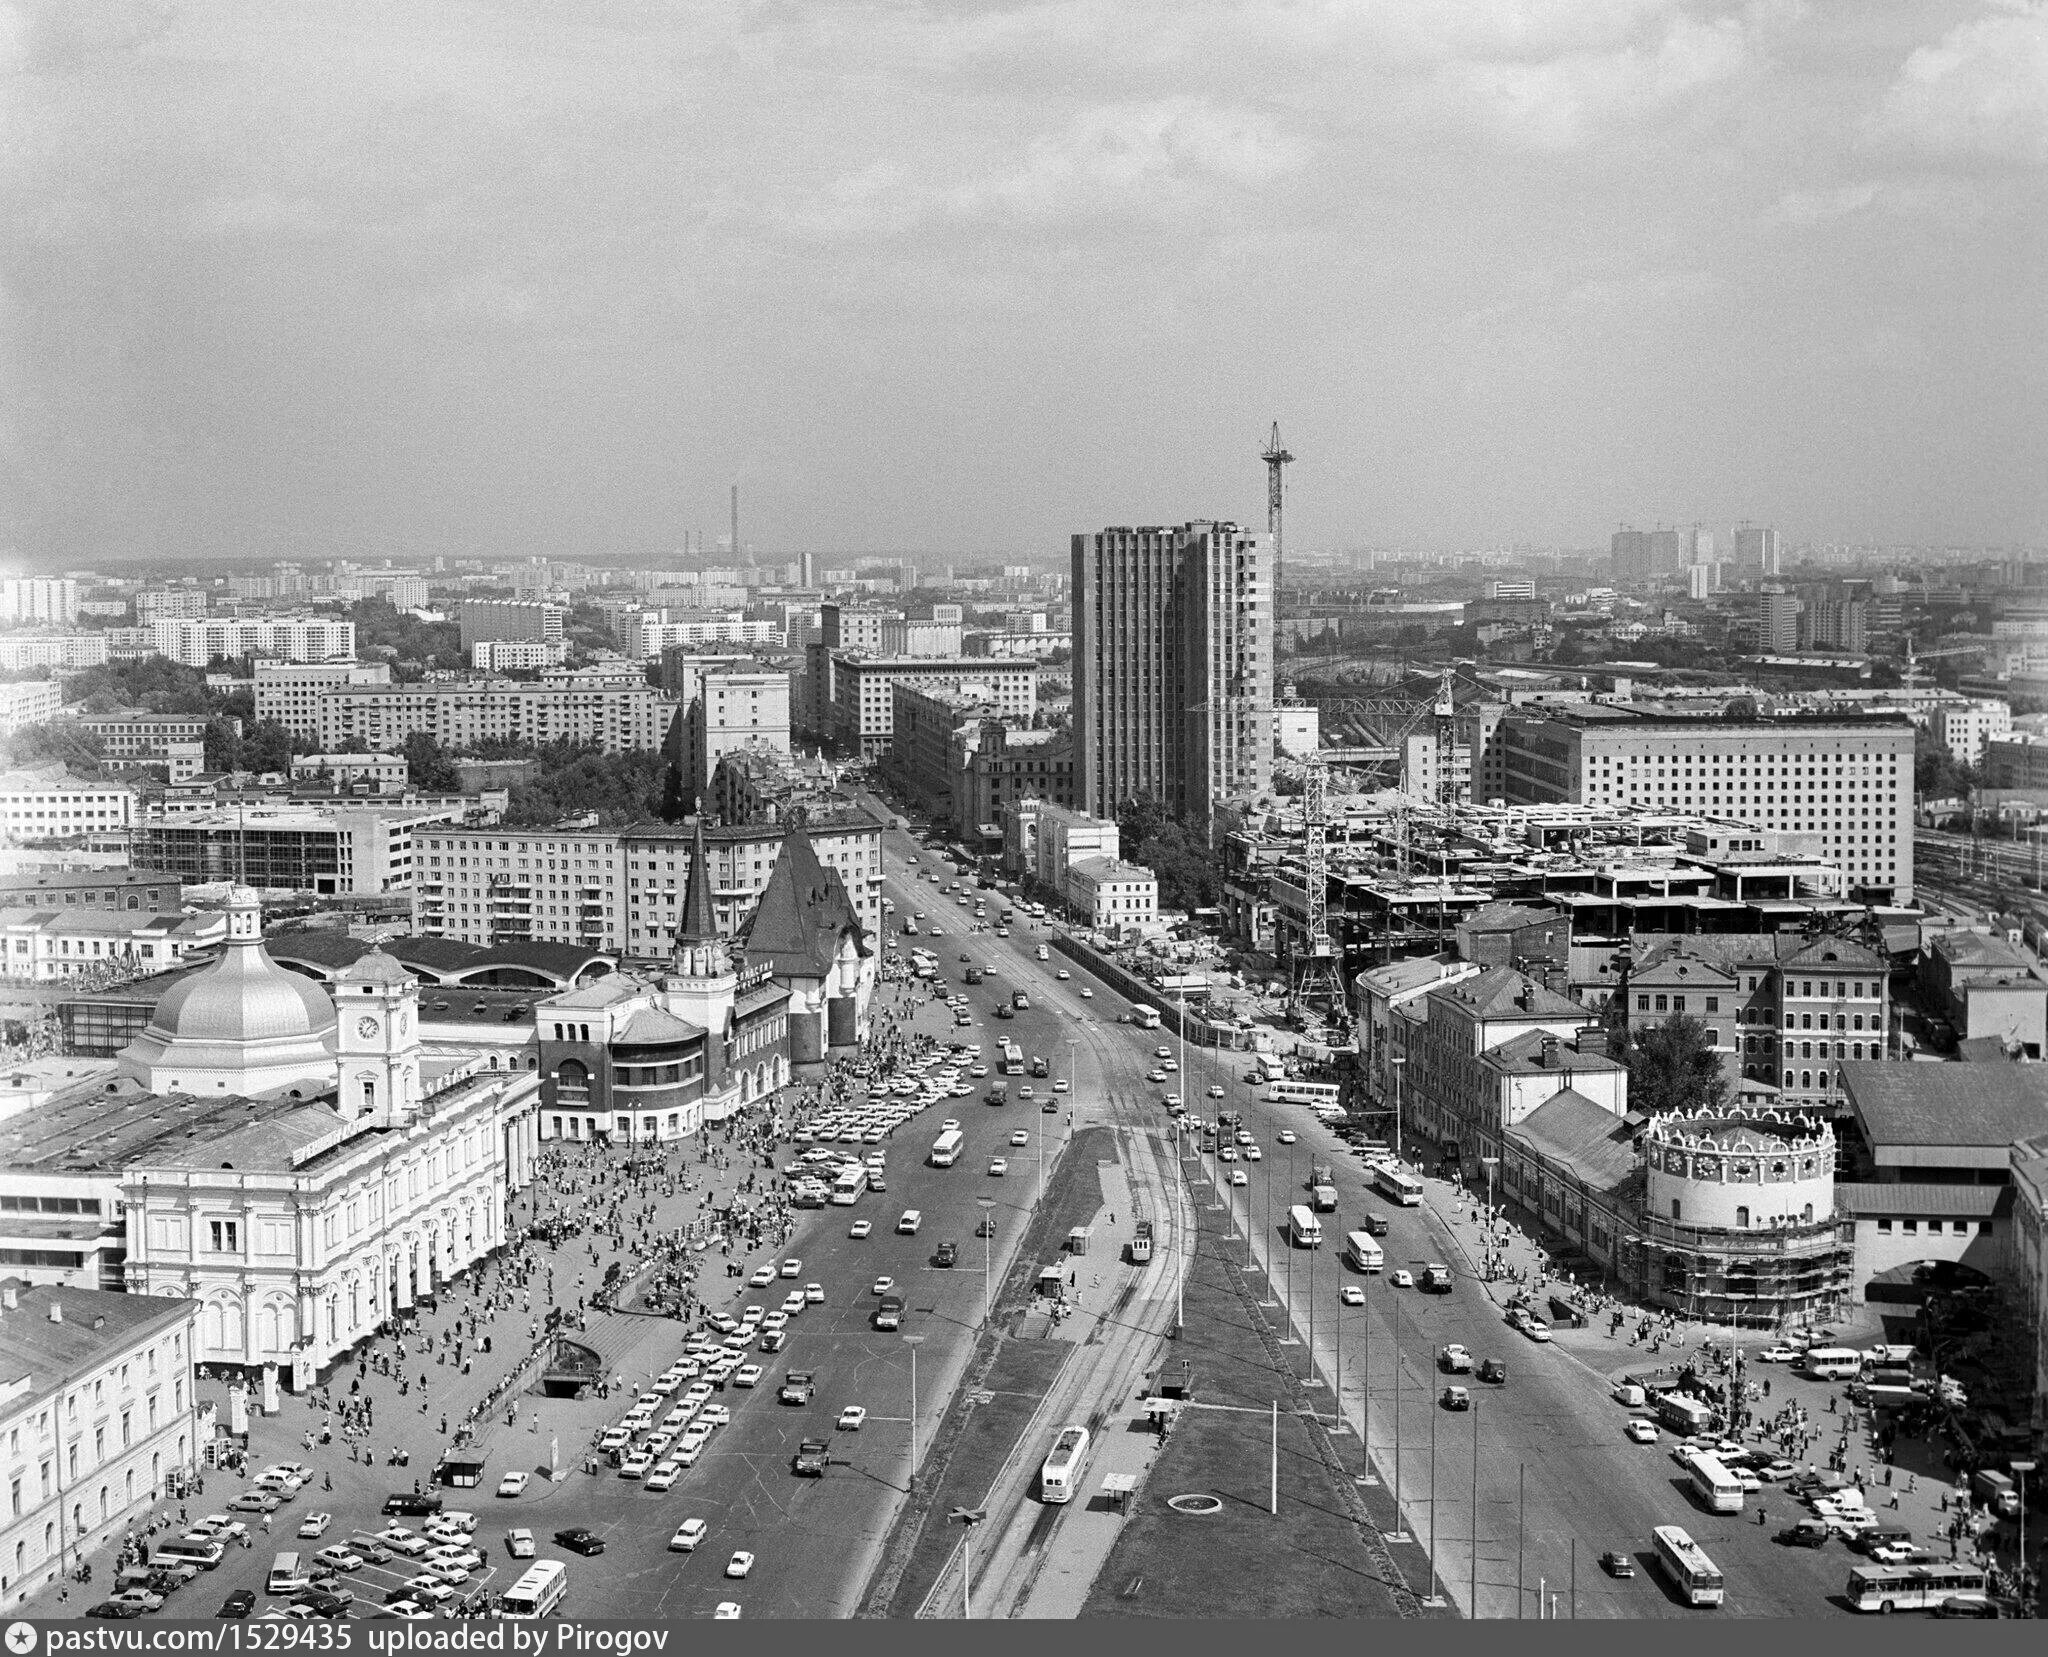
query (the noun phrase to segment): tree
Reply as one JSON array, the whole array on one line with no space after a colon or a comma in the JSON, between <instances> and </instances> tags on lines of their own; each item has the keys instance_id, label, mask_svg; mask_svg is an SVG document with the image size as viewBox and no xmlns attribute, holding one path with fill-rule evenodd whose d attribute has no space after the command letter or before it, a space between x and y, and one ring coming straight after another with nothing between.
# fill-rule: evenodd
<instances>
[{"instance_id":1,"label":"tree","mask_svg":"<svg viewBox=\"0 0 2048 1657\"><path fill-rule=\"evenodd\" d=\"M1970 766L1958 763L1948 748L1927 727L1916 727L1914 785L1916 793L1924 799L1968 798L1978 784L1978 775Z\"/></svg>"},{"instance_id":2,"label":"tree","mask_svg":"<svg viewBox=\"0 0 2048 1657\"><path fill-rule=\"evenodd\" d=\"M75 774L90 776L99 774L105 749L102 739L65 722L50 722L25 727L13 733L0 745L9 761L23 765L61 761Z\"/></svg>"},{"instance_id":3,"label":"tree","mask_svg":"<svg viewBox=\"0 0 2048 1657\"><path fill-rule=\"evenodd\" d=\"M1158 877L1160 905L1165 909L1187 909L1210 906L1219 901L1221 886L1218 865L1198 824L1175 818L1159 801L1134 799L1125 802L1118 812L1121 851L1125 859L1150 867Z\"/></svg>"},{"instance_id":4,"label":"tree","mask_svg":"<svg viewBox=\"0 0 2048 1657\"><path fill-rule=\"evenodd\" d=\"M1633 1031L1628 1060L1631 1109L1650 1115L1689 1112L1726 1103L1730 1084L1701 1022L1683 1014L1674 1014L1662 1021Z\"/></svg>"},{"instance_id":5,"label":"tree","mask_svg":"<svg viewBox=\"0 0 2048 1657\"><path fill-rule=\"evenodd\" d=\"M422 791L432 793L449 793L461 791L460 773L449 759L439 742L430 733L416 732L407 737L400 747L400 752L408 763L410 784Z\"/></svg>"}]
</instances>

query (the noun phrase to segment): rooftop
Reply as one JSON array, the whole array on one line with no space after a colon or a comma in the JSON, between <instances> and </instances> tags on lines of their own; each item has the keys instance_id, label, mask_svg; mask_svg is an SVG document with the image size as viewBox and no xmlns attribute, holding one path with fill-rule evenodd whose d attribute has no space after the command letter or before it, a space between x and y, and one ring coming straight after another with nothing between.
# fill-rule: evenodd
<instances>
[{"instance_id":1,"label":"rooftop","mask_svg":"<svg viewBox=\"0 0 2048 1657\"><path fill-rule=\"evenodd\" d=\"M1568 1170L1591 1189L1606 1192L1615 1190L1634 1174L1637 1160L1628 1123L1576 1091L1564 1088L1508 1132L1506 1137L1522 1142L1547 1161Z\"/></svg>"},{"instance_id":2,"label":"rooftop","mask_svg":"<svg viewBox=\"0 0 2048 1657\"><path fill-rule=\"evenodd\" d=\"M1878 1062L1850 1062L1840 1067L1851 1105L1872 1148L1922 1146L2004 1150L2018 1140L2048 1131L2048 1066Z\"/></svg>"},{"instance_id":3,"label":"rooftop","mask_svg":"<svg viewBox=\"0 0 2048 1657\"><path fill-rule=\"evenodd\" d=\"M30 1287L8 1279L17 1296L15 1308L0 1314L0 1382L26 1381L28 1396L47 1396L112 1353L179 1326L194 1314L192 1301L47 1285ZM61 1321L52 1321L52 1308L61 1309Z\"/></svg>"}]
</instances>

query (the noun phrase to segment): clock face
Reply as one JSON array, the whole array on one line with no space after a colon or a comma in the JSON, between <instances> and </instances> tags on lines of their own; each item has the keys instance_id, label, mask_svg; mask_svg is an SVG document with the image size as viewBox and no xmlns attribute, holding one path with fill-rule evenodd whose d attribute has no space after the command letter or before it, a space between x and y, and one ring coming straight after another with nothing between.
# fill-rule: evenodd
<instances>
[{"instance_id":1,"label":"clock face","mask_svg":"<svg viewBox=\"0 0 2048 1657\"><path fill-rule=\"evenodd\" d=\"M357 1029L359 1036L365 1040L372 1039L378 1034L379 1026L376 1020L367 1016L358 1021Z\"/></svg>"}]
</instances>

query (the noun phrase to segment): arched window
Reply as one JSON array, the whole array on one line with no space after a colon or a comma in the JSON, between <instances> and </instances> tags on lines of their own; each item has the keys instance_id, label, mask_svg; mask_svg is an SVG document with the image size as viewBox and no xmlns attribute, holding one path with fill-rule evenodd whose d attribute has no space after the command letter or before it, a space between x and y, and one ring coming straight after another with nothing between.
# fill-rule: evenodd
<instances>
[{"instance_id":1,"label":"arched window","mask_svg":"<svg viewBox=\"0 0 2048 1657\"><path fill-rule=\"evenodd\" d=\"M1814 1216L1813 1204L1809 1203L1803 1206L1802 1213L1802 1223L1811 1223Z\"/></svg>"},{"instance_id":2,"label":"arched window","mask_svg":"<svg viewBox=\"0 0 2048 1657\"><path fill-rule=\"evenodd\" d=\"M1795 1085L1795 1073L1789 1069L1784 1072L1784 1086L1789 1089Z\"/></svg>"},{"instance_id":3,"label":"arched window","mask_svg":"<svg viewBox=\"0 0 2048 1657\"><path fill-rule=\"evenodd\" d=\"M568 1102L586 1102L589 1097L589 1074L586 1066L578 1060L571 1059L563 1062L559 1070L557 1080L558 1096Z\"/></svg>"},{"instance_id":4,"label":"arched window","mask_svg":"<svg viewBox=\"0 0 2048 1657\"><path fill-rule=\"evenodd\" d=\"M1742 1229L1747 1229L1750 1224L1750 1209L1746 1205L1736 1207L1736 1227Z\"/></svg>"},{"instance_id":5,"label":"arched window","mask_svg":"<svg viewBox=\"0 0 2048 1657\"><path fill-rule=\"evenodd\" d=\"M1811 1090L1813 1084L1811 1072L1801 1072L1801 1077L1800 1086L1802 1090Z\"/></svg>"}]
</instances>

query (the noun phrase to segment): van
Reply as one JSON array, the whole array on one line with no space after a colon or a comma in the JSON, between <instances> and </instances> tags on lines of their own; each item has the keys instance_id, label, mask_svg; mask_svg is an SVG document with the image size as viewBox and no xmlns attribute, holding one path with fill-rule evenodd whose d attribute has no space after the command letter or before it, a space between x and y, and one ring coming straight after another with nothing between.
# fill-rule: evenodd
<instances>
[{"instance_id":1,"label":"van","mask_svg":"<svg viewBox=\"0 0 2048 1657\"><path fill-rule=\"evenodd\" d=\"M1390 1233L1390 1221L1383 1215L1369 1212L1364 1219L1364 1226L1369 1235L1376 1237L1384 1237Z\"/></svg>"},{"instance_id":2,"label":"van","mask_svg":"<svg viewBox=\"0 0 2048 1657\"><path fill-rule=\"evenodd\" d=\"M921 1226L921 1212L912 1208L903 1213L896 1226L896 1233L903 1235L915 1235Z\"/></svg>"},{"instance_id":3,"label":"van","mask_svg":"<svg viewBox=\"0 0 2048 1657\"><path fill-rule=\"evenodd\" d=\"M1642 1386L1626 1382L1616 1384L1611 1390L1610 1395L1614 1401L1628 1408L1642 1408L1646 1402L1646 1392Z\"/></svg>"},{"instance_id":4,"label":"van","mask_svg":"<svg viewBox=\"0 0 2048 1657\"><path fill-rule=\"evenodd\" d=\"M302 1563L301 1555L295 1551L285 1551L275 1555L266 1579L266 1592L277 1595L294 1594L311 1589L311 1578Z\"/></svg>"}]
</instances>

